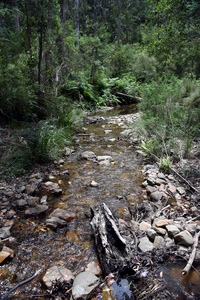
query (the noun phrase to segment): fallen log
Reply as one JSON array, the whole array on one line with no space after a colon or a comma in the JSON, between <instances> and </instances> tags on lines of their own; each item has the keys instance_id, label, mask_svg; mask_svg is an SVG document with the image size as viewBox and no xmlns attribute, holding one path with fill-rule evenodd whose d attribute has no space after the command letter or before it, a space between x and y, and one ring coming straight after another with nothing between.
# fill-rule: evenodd
<instances>
[{"instance_id":1,"label":"fallen log","mask_svg":"<svg viewBox=\"0 0 200 300\"><path fill-rule=\"evenodd\" d=\"M142 101L143 99L141 97L130 95L124 93L118 92L116 92L115 95L120 98L126 101L127 101L127 100L132 102L133 103L137 103Z\"/></svg>"},{"instance_id":2,"label":"fallen log","mask_svg":"<svg viewBox=\"0 0 200 300\"><path fill-rule=\"evenodd\" d=\"M111 273L126 269L136 270L138 266L138 263L135 258L134 251L135 246L125 240L121 235L116 224L118 223L109 208L103 203L99 208L95 209L91 208L92 213L93 217L91 223L92 228L94 233L95 243L101 265L102 270L105 276ZM134 237L133 240L134 243Z\"/></svg>"}]
</instances>

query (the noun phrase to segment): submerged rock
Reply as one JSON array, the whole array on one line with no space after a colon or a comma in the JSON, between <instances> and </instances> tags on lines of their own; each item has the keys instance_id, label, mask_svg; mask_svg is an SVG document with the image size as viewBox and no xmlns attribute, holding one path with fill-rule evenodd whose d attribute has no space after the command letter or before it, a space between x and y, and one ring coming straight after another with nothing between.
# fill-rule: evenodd
<instances>
[{"instance_id":1,"label":"submerged rock","mask_svg":"<svg viewBox=\"0 0 200 300\"><path fill-rule=\"evenodd\" d=\"M57 281L64 283L70 283L73 279L74 281L74 277L71 271L68 269L62 266L54 266L50 268L46 271L46 272L43 278L43 281L45 285L49 288L51 288L53 283L54 283Z\"/></svg>"},{"instance_id":2,"label":"submerged rock","mask_svg":"<svg viewBox=\"0 0 200 300\"><path fill-rule=\"evenodd\" d=\"M58 208L56 209L50 214L50 219L51 217L55 217L65 220L67 222L69 222L76 217L76 214L74 213L68 213L66 210Z\"/></svg>"},{"instance_id":3,"label":"submerged rock","mask_svg":"<svg viewBox=\"0 0 200 300\"><path fill-rule=\"evenodd\" d=\"M77 277L75 278L72 289L72 298L70 298L74 300L83 299L81 300L90 299L91 295L98 286L100 281L99 280L92 272L84 271L86 272L79 273Z\"/></svg>"}]
</instances>

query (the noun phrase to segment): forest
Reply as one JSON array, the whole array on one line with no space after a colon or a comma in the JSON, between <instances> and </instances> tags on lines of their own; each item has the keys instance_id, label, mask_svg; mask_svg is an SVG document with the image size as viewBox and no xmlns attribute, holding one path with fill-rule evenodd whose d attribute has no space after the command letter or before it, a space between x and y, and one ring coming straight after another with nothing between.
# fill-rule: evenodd
<instances>
[{"instance_id":1,"label":"forest","mask_svg":"<svg viewBox=\"0 0 200 300\"><path fill-rule=\"evenodd\" d=\"M169 155L186 157L190 151L194 140L198 140L200 131L200 19L200 2L195 0L80 0L8 0L0 2L0 115L1 127L0 146L2 151L1 164L1 175L17 175L22 174L36 163L44 163L58 158L63 147L72 143L74 133L82 123L83 112L87 110L93 111L98 108L120 105L129 102L120 95L125 94L137 99L142 99L138 105L141 117L137 130L142 138L140 149L144 154L155 153L164 159L163 163L170 164Z\"/></svg>"}]
</instances>

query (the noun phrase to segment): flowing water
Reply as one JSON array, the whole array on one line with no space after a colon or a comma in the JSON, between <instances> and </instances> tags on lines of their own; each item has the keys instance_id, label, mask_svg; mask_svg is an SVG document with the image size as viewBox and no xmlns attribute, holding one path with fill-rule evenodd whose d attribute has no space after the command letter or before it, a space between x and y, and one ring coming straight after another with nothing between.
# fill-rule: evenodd
<instances>
[{"instance_id":1,"label":"flowing water","mask_svg":"<svg viewBox=\"0 0 200 300\"><path fill-rule=\"evenodd\" d=\"M31 276L41 267L45 268L57 264L63 265L72 271L74 275L83 270L90 261L97 259L90 223L87 216L90 212L90 207L98 205L104 202L109 206L112 211L118 218L122 218L126 221L130 221L131 217L127 207L136 201L140 201L143 199L141 185L143 179L141 168L140 161L129 142L121 138L120 133L123 129L125 123L128 116L123 114L136 112L135 106L131 106L104 112L98 112L102 117L98 116L101 122L85 125L82 134L78 134L78 139L75 148L75 153L67 158L64 164L50 171L54 177L53 181L58 182L63 191L62 195L58 197L48 196L49 211L45 216L39 217L25 218L23 211L15 223L12 233L16 238L17 242L11 246L15 251L15 257L0 267L0 277L1 283L0 287L4 293L14 286L18 283ZM55 231L46 229L44 225L45 220L54 208L63 208L70 212L75 212L77 217L66 226ZM12 299L23 297L26 299L26 295L38 295L45 294L45 289L39 279L37 278L22 287L12 294ZM102 295L103 299L131 299L131 292L129 288L129 283L125 278L116 282L113 288L115 293L111 295ZM112 157L112 161L110 166L101 166L96 161L80 160L80 154L86 150L92 151L98 156L108 155ZM176 277L176 272L168 274L168 278L172 278ZM90 186L91 180L98 183L97 187ZM67 169L70 175L62 175ZM124 298L125 293L128 298Z\"/></svg>"}]
</instances>

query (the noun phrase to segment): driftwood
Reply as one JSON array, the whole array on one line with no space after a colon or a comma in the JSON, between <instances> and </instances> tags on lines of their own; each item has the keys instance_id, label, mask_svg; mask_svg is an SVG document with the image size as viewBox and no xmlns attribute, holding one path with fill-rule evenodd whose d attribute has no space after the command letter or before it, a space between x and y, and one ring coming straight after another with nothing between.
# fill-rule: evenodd
<instances>
[{"instance_id":1,"label":"driftwood","mask_svg":"<svg viewBox=\"0 0 200 300\"><path fill-rule=\"evenodd\" d=\"M192 266L196 253L197 248L198 246L198 242L200 234L200 232L196 233L192 251L188 262L186 266L182 271L182 275L186 275L188 273Z\"/></svg>"},{"instance_id":2,"label":"driftwood","mask_svg":"<svg viewBox=\"0 0 200 300\"><path fill-rule=\"evenodd\" d=\"M126 241L121 235L116 224L117 222L109 208L103 203L98 209L91 209L93 216L91 223L92 228L94 233L95 240L95 244L97 249L99 258L103 272L105 276L111 273L118 271L122 271L126 269L131 269L134 273L133 269L137 269L138 262L135 260L134 251L134 245Z\"/></svg>"},{"instance_id":3,"label":"driftwood","mask_svg":"<svg viewBox=\"0 0 200 300\"><path fill-rule=\"evenodd\" d=\"M142 101L143 99L141 97L125 94L120 92L116 92L115 95L120 98L121 98L126 101L127 101L127 100L132 102L133 103L137 103Z\"/></svg>"}]
</instances>

